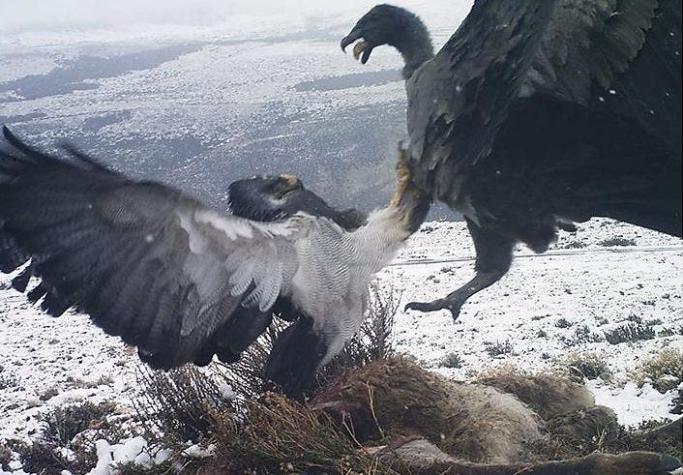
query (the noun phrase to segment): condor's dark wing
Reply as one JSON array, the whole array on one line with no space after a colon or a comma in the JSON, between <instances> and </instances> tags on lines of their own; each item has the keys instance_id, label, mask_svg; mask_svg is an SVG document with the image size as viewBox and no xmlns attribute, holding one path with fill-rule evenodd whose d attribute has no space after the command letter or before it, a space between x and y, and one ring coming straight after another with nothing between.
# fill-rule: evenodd
<instances>
[{"instance_id":1,"label":"condor's dark wing","mask_svg":"<svg viewBox=\"0 0 683 475\"><path fill-rule=\"evenodd\" d=\"M461 176L464 169L476 166L490 155L502 128L509 123L514 112L521 111L531 117L550 103L565 105L566 124L579 124L587 111L627 122L660 142L680 159L681 141L681 2L677 0L554 0L534 1L477 0L467 18L435 57L415 73L408 83L409 98L408 126L414 158L421 163L416 178L423 186L436 190L437 196L450 202L459 185L454 177ZM558 118L563 111L553 108L553 115ZM569 126L566 135L573 132Z\"/></svg>"},{"instance_id":2,"label":"condor's dark wing","mask_svg":"<svg viewBox=\"0 0 683 475\"><path fill-rule=\"evenodd\" d=\"M0 271L11 272L31 261L13 281L14 288L25 292L31 276L39 277L40 283L28 293L28 298L52 315L58 316L71 307L89 314L96 325L139 348L141 358L156 367L168 368L211 356L217 334L226 339L232 316L249 306L256 315L268 312L284 288L288 286L298 266L294 240L306 231L309 221L301 215L277 224L256 223L232 216L220 215L171 187L151 182L137 182L102 166L82 153L72 151L68 157L60 158L39 152L24 144L4 128L5 144L0 150Z\"/></svg>"}]
</instances>

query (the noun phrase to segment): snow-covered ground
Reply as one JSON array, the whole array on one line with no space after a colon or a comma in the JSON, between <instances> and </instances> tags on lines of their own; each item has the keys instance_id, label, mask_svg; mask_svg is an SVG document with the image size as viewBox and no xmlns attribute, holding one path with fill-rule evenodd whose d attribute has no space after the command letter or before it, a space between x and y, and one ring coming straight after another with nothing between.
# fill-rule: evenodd
<instances>
[{"instance_id":1,"label":"snow-covered ground","mask_svg":"<svg viewBox=\"0 0 683 475\"><path fill-rule=\"evenodd\" d=\"M577 234L563 233L555 246L546 255L535 255L520 247L511 272L497 284L475 296L464 306L457 323L444 311L427 314L399 311L395 321L394 342L399 351L413 355L427 367L453 378L471 379L487 368L507 363L534 372L564 363L573 354L594 353L606 362L613 377L607 382L597 379L588 383L598 402L614 408L623 424L636 424L642 420L672 416L669 412L674 391L662 395L648 385L638 388L633 382L632 372L645 359L654 356L665 347L683 349L683 304L682 295L683 241L611 220L593 220L582 225ZM42 314L13 289L0 290L0 381L6 381L0 392L0 438L29 437L38 429L37 415L55 406L79 400L119 402L124 412L136 390L135 368L139 365L135 351L97 329L82 315L69 314L55 320ZM473 272L473 248L464 224L459 222L426 223L392 265L380 274L381 283L391 286L403 302L432 299L445 295L470 278ZM606 333L626 324L654 329L652 339L612 344L604 339ZM460 358L460 368L446 368L442 360L455 352ZM492 356L496 344L503 354ZM619 238L621 246L607 241Z\"/></svg>"},{"instance_id":2,"label":"snow-covered ground","mask_svg":"<svg viewBox=\"0 0 683 475\"><path fill-rule=\"evenodd\" d=\"M537 255L520 245L511 271L497 283L474 296L464 305L457 321L453 322L447 310L427 314L411 311L399 313L395 325L395 341L398 349L415 356L426 366L446 375L461 379L470 379L486 368L503 364L534 372L567 364L567 359L584 354L594 355L606 363L611 376L609 384L600 379L588 382L597 402L615 409L621 423L631 425L647 419L667 417L675 391L662 395L647 385L637 389L632 382L634 370L645 360L655 356L664 348L683 350L683 306L682 293L683 241L645 229L605 219L595 219L581 225L577 233L561 233L557 243L545 254ZM382 272L381 278L401 294L401 308L409 301L427 301L444 296L474 276L473 246L463 223L426 223L395 263ZM612 344L604 336L621 327L643 328L653 331L653 338ZM460 368L449 368L442 360L452 352L459 356Z\"/></svg>"},{"instance_id":3,"label":"snow-covered ground","mask_svg":"<svg viewBox=\"0 0 683 475\"><path fill-rule=\"evenodd\" d=\"M173 22L166 18L147 24L133 22L137 17L149 19L157 4L125 0L136 7L131 13L118 2L98 13L104 20L123 14L117 24L90 25L79 21L85 7L75 0L60 0L47 10L36 2L15 2L0 20L0 120L40 145L51 145L65 137L119 169L162 180L199 194L216 205L224 204L225 185L235 178L260 173L293 172L337 206L364 206L383 202L392 191L396 141L405 134L405 91L398 70L401 64L397 52L379 47L368 66L360 66L339 51L338 40L375 0L344 2L297 1L306 12L274 10L268 0L222 2L219 13L206 11L213 21L194 21L181 11ZM683 241L606 219L584 223L577 234L563 233L551 252L538 256L521 247L511 272L495 285L470 299L455 324L445 311L428 314L398 311L393 338L398 351L413 355L427 367L449 377L470 380L488 367L507 364L533 371L562 366L575 355L592 354L604 361L613 377L588 381L598 403L613 407L624 425L667 416L675 392L661 394L647 384L641 387L634 383L633 371L664 348L683 349ZM55 320L45 316L7 286L8 278L0 277L0 439L33 437L39 429L38 416L56 406L77 401L116 400L125 413L136 390L137 353L93 326L84 315L69 314ZM393 264L379 275L380 282L393 288L403 303L442 297L473 277L474 251L463 222L427 223ZM443 44L469 10L472 0L403 0L398 3L419 13L428 25L437 46ZM604 337L615 329L634 326L653 332L650 339L613 344ZM141 442L135 439L127 447L134 449ZM59 5L75 5L73 12ZM184 9L188 2L174 1Z\"/></svg>"}]
</instances>

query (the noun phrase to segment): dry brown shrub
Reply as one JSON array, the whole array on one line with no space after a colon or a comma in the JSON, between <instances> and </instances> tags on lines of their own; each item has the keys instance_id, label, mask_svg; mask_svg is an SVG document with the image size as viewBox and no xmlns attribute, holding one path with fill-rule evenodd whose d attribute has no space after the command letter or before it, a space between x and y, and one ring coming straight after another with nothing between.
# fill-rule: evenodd
<instances>
[{"instance_id":1,"label":"dry brown shrub","mask_svg":"<svg viewBox=\"0 0 683 475\"><path fill-rule=\"evenodd\" d=\"M189 365L168 372L152 370L141 365L138 372L138 383L143 389L133 403L139 418L152 440L162 437L167 445L174 446L189 440L198 442L210 433L214 423L212 416L216 409L228 404L221 395L218 384L215 380L197 369Z\"/></svg>"},{"instance_id":2,"label":"dry brown shrub","mask_svg":"<svg viewBox=\"0 0 683 475\"><path fill-rule=\"evenodd\" d=\"M346 428L337 426L330 418L323 413L274 393L268 393L257 400L245 402L245 411L241 418L229 413L217 414L214 434L218 449L218 460L222 460L224 473L235 473L249 471L265 473L317 471L330 473L393 474L394 472L380 463L363 449Z\"/></svg>"}]
</instances>

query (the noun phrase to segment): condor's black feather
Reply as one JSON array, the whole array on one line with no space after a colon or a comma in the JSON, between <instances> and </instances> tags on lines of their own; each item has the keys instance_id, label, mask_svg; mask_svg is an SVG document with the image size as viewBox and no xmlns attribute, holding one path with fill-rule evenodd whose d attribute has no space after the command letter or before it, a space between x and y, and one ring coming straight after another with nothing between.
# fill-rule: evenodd
<instances>
[{"instance_id":1,"label":"condor's black feather","mask_svg":"<svg viewBox=\"0 0 683 475\"><path fill-rule=\"evenodd\" d=\"M407 122L415 183L465 216L477 251L476 277L460 289L433 303L409 303L410 308L427 311L446 308L457 318L461 305L473 294L498 280L509 269L514 244L521 241L537 252L545 251L561 229L592 217L610 217L677 236L682 236L681 177L681 2L677 0L476 0L470 14L435 56L420 19L400 8L379 4L361 18L341 43L343 49L358 40L353 52L365 63L372 49L386 43L400 50L406 62Z\"/></svg>"}]
</instances>

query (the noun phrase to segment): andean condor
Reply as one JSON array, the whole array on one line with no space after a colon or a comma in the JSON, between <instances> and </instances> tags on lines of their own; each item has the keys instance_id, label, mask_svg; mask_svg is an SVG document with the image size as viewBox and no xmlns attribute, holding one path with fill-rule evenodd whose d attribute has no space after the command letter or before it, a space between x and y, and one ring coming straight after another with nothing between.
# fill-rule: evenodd
<instances>
[{"instance_id":1,"label":"andean condor","mask_svg":"<svg viewBox=\"0 0 683 475\"><path fill-rule=\"evenodd\" d=\"M574 223L597 217L609 217L681 237L681 0L476 0L470 14L436 55L433 51L430 35L419 18L405 9L379 4L361 18L341 43L342 49L355 42L354 56L366 64L374 47L388 43L403 55L408 104L407 119L413 175L417 186L464 215L476 249L475 278L445 297L429 303L410 302L406 307L424 311L448 309L456 319L466 299L500 279L509 270L514 245L520 241L538 253L546 251L559 229L575 229Z\"/></svg>"},{"instance_id":2,"label":"andean condor","mask_svg":"<svg viewBox=\"0 0 683 475\"><path fill-rule=\"evenodd\" d=\"M337 354L358 329L364 316L370 278L389 262L408 236L420 226L430 202L413 187L404 159L399 162L398 188L390 205L369 215L356 229L347 231L330 218L299 212L269 224L217 212L172 187L151 181L135 181L106 167L82 152L67 147L65 156L50 155L29 147L4 127L5 146L0 151L0 271L8 273L27 265L13 280L13 287L24 293L32 275L41 281L27 296L54 317L71 308L88 314L97 326L137 347L140 358L154 368L172 368L191 362L206 364L214 354L230 362L268 326L275 303L285 298L300 317L277 340L266 365L266 374L288 394L299 395L309 387L316 370ZM272 207L294 210L283 205L291 192L302 204L311 198L296 179L284 176L269 185ZM255 211L237 191L232 197L234 207L244 213ZM331 210L314 200L323 213Z\"/></svg>"}]
</instances>

